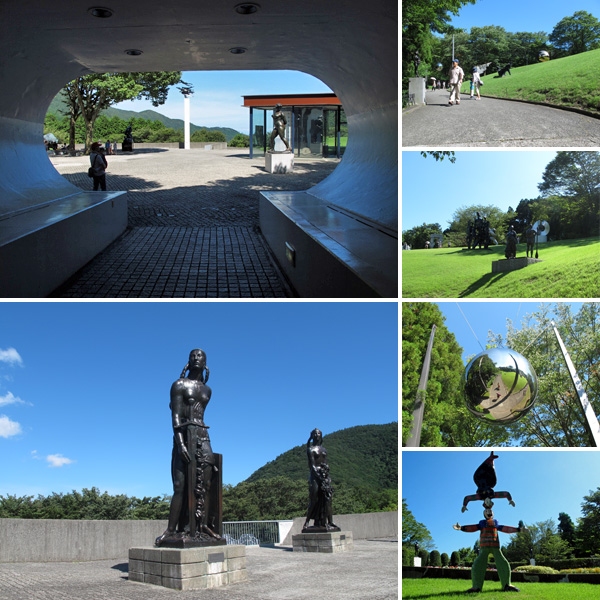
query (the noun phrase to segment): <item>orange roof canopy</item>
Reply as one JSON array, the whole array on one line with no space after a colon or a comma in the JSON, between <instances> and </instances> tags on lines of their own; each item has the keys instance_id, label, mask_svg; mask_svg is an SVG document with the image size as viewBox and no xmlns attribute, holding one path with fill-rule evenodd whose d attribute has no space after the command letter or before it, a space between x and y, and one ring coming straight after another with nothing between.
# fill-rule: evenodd
<instances>
[{"instance_id":1,"label":"orange roof canopy","mask_svg":"<svg viewBox=\"0 0 600 600\"><path fill-rule=\"evenodd\" d=\"M244 102L243 107L273 107L278 103L284 106L314 106L341 105L340 101L334 93L328 94L306 94L284 95L261 95L243 96Z\"/></svg>"}]
</instances>

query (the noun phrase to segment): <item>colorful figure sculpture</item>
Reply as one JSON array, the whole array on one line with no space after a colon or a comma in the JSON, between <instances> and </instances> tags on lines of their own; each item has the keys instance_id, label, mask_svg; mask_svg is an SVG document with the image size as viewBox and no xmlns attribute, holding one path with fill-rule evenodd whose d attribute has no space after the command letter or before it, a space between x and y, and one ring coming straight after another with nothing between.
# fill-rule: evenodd
<instances>
[{"instance_id":1,"label":"colorful figure sculpture","mask_svg":"<svg viewBox=\"0 0 600 600\"><path fill-rule=\"evenodd\" d=\"M480 552L471 569L472 587L466 593L480 593L483 587L490 552L494 555L495 564L503 591L520 592L519 588L511 585L511 570L510 565L502 553L500 547L498 532L511 533L516 533L523 530L519 527L499 525L490 506L484 510L484 519L477 524L461 526L457 523L453 525L454 529L466 532L472 532L481 531L479 540Z\"/></svg>"},{"instance_id":2,"label":"colorful figure sculpture","mask_svg":"<svg viewBox=\"0 0 600 600\"><path fill-rule=\"evenodd\" d=\"M458 523L453 525L454 529L467 532L481 531L479 543L480 551L472 567L471 573L472 587L466 593L476 593L482 590L488 562L489 554L493 554L500 581L503 591L510 591L517 592L521 590L511 585L511 570L508 562L501 552L498 536L498 530L507 533L517 533L523 528L500 525L494 518L492 498L508 498L510 504L514 506L510 493L506 492L495 492L494 488L497 482L494 460L499 457L492 452L489 457L475 470L473 479L477 487L477 494L465 497L461 511L467 510L468 501L479 499L484 501L484 519L477 524L462 526Z\"/></svg>"},{"instance_id":3,"label":"colorful figure sculpture","mask_svg":"<svg viewBox=\"0 0 600 600\"><path fill-rule=\"evenodd\" d=\"M492 499L499 498L507 498L510 505L515 506L510 493L505 491L494 492L494 488L497 482L494 460L499 457L492 452L490 455L478 468L474 474L473 479L477 487L477 494L466 496L463 501L461 512L466 512L469 501L479 500L483 500L485 508L493 506Z\"/></svg>"}]
</instances>

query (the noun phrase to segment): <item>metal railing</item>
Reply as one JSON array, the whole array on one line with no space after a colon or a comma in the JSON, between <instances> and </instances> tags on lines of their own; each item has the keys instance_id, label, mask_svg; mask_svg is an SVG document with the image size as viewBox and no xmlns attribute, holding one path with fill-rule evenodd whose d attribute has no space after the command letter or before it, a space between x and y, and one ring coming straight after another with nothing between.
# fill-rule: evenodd
<instances>
[{"instance_id":1,"label":"metal railing","mask_svg":"<svg viewBox=\"0 0 600 600\"><path fill-rule=\"evenodd\" d=\"M242 522L223 522L223 536L226 540L227 544L244 545L248 546L253 545L280 543L278 521L244 521Z\"/></svg>"}]
</instances>

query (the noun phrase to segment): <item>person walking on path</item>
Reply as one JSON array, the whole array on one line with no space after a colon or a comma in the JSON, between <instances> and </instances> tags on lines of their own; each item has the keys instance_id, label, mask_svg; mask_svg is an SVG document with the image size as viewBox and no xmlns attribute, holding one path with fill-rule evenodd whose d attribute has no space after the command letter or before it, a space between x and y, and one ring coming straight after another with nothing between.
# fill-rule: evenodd
<instances>
[{"instance_id":1,"label":"person walking on path","mask_svg":"<svg viewBox=\"0 0 600 600\"><path fill-rule=\"evenodd\" d=\"M457 59L453 59L452 63L452 67L449 72L449 88L450 90L449 105L453 105L454 100L456 100L456 104L460 105L460 90L464 77L464 72L459 65L459 61Z\"/></svg>"},{"instance_id":2,"label":"person walking on path","mask_svg":"<svg viewBox=\"0 0 600 600\"><path fill-rule=\"evenodd\" d=\"M99 143L96 142L91 145L90 161L91 167L93 170L93 191L98 191L99 187L102 191L106 191L106 175L107 161L103 153L103 149Z\"/></svg>"},{"instance_id":3,"label":"person walking on path","mask_svg":"<svg viewBox=\"0 0 600 600\"><path fill-rule=\"evenodd\" d=\"M481 99L480 97L479 88L482 83L479 73L475 66L472 71L471 95L471 100L476 92L477 98L475 99L479 100Z\"/></svg>"}]
</instances>

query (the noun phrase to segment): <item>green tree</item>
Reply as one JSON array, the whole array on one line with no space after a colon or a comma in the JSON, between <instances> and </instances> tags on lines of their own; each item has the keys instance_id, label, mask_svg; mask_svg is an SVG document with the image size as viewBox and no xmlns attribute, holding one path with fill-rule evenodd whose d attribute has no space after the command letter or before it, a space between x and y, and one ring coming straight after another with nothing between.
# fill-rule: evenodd
<instances>
[{"instance_id":1,"label":"green tree","mask_svg":"<svg viewBox=\"0 0 600 600\"><path fill-rule=\"evenodd\" d=\"M402 498L402 543L412 545L418 544L423 550L430 549L436 548L430 532L423 524L417 521L408 507L406 499Z\"/></svg>"},{"instance_id":2,"label":"green tree","mask_svg":"<svg viewBox=\"0 0 600 600\"><path fill-rule=\"evenodd\" d=\"M566 222L565 226L576 236L597 236L600 228L600 152L589 152L559 151L556 156L546 167L542 177L542 182L537 186L543 197L560 197L566 200L565 210L570 214L565 216Z\"/></svg>"},{"instance_id":3,"label":"green tree","mask_svg":"<svg viewBox=\"0 0 600 600\"><path fill-rule=\"evenodd\" d=\"M461 7L467 4L474 4L476 0L414 0L410 2L402 2L402 58L403 88L407 84L408 78L414 76L413 57L417 51L423 64L419 71L419 75L427 76L431 69L432 51L435 44L435 38L434 33L443 33L453 30L449 23L453 15L457 15Z\"/></svg>"},{"instance_id":4,"label":"green tree","mask_svg":"<svg viewBox=\"0 0 600 600\"><path fill-rule=\"evenodd\" d=\"M555 522L551 519L530 525L513 536L509 544L502 549L508 561L527 561L533 556L538 563L546 563L567 558L570 552L567 542L560 537Z\"/></svg>"},{"instance_id":5,"label":"green tree","mask_svg":"<svg viewBox=\"0 0 600 600\"><path fill-rule=\"evenodd\" d=\"M558 518L558 526L557 528L560 536L564 540L570 545L568 546L574 547L575 543L576 535L575 530L575 526L570 516L566 513L560 511Z\"/></svg>"},{"instance_id":6,"label":"green tree","mask_svg":"<svg viewBox=\"0 0 600 600\"><path fill-rule=\"evenodd\" d=\"M83 117L86 133L86 153L93 142L94 126L102 110L114 104L125 100L142 98L151 100L154 106L158 106L166 101L169 88L179 83L185 83L181 79L181 72L157 72L153 73L118 73L92 74L80 77L66 85L63 89L68 108L71 121L70 146L74 146L75 130L75 123L79 114Z\"/></svg>"},{"instance_id":7,"label":"green tree","mask_svg":"<svg viewBox=\"0 0 600 600\"><path fill-rule=\"evenodd\" d=\"M580 404L550 322L554 321L567 348L589 400L596 413L600 413L600 304L592 302L583 304L578 312L573 315L570 305L565 303L541 304L538 309L524 316L522 320L521 328L517 330L508 318L506 339L502 335L491 334L488 341L491 346L503 345L523 354L530 362L538 377L538 397L533 409L518 421L504 428L510 440L523 446L574 447L590 445Z\"/></svg>"},{"instance_id":8,"label":"green tree","mask_svg":"<svg viewBox=\"0 0 600 600\"><path fill-rule=\"evenodd\" d=\"M429 562L430 566L437 567L441 567L442 565L441 555L440 555L439 551L435 550L432 550L429 557Z\"/></svg>"},{"instance_id":9,"label":"green tree","mask_svg":"<svg viewBox=\"0 0 600 600\"><path fill-rule=\"evenodd\" d=\"M422 225L414 227L411 229L402 232L402 241L407 243L414 249L424 249L426 242L430 241L431 235L434 234L442 234L442 229L438 223L427 224L423 223Z\"/></svg>"},{"instance_id":10,"label":"green tree","mask_svg":"<svg viewBox=\"0 0 600 600\"><path fill-rule=\"evenodd\" d=\"M249 147L250 144L249 140L249 136L244 134L238 133L229 141L228 146L231 147Z\"/></svg>"},{"instance_id":11,"label":"green tree","mask_svg":"<svg viewBox=\"0 0 600 600\"><path fill-rule=\"evenodd\" d=\"M471 49L471 54L470 59L474 65L482 64L492 62L499 66L502 66L511 60L509 48L509 35L503 27L491 25L482 27L472 27L470 31L469 40L469 45Z\"/></svg>"},{"instance_id":12,"label":"green tree","mask_svg":"<svg viewBox=\"0 0 600 600\"><path fill-rule=\"evenodd\" d=\"M584 554L588 556L595 554L600 554L600 487L593 492L591 490L588 496L584 496L583 502L581 506L582 517L578 519L577 532L577 536L581 543Z\"/></svg>"},{"instance_id":13,"label":"green tree","mask_svg":"<svg viewBox=\"0 0 600 600\"><path fill-rule=\"evenodd\" d=\"M447 553L442 553L441 555L441 559L442 567L446 567L449 566L450 562L450 559Z\"/></svg>"},{"instance_id":14,"label":"green tree","mask_svg":"<svg viewBox=\"0 0 600 600\"><path fill-rule=\"evenodd\" d=\"M460 555L458 551L454 551L451 553L449 566L456 567L460 565Z\"/></svg>"},{"instance_id":15,"label":"green tree","mask_svg":"<svg viewBox=\"0 0 600 600\"><path fill-rule=\"evenodd\" d=\"M203 128L196 131L191 135L190 140L193 142L226 142L226 138L225 134L219 131L210 131L204 128Z\"/></svg>"},{"instance_id":16,"label":"green tree","mask_svg":"<svg viewBox=\"0 0 600 600\"><path fill-rule=\"evenodd\" d=\"M490 224L490 227L495 230L495 238L499 241L504 238L506 214L502 210L495 206L491 205L473 205L469 206L463 206L456 210L453 214L449 229L454 232L460 232L463 236L463 245L466 245L466 238L468 221L473 221L476 217L476 213L479 212L481 216L485 216Z\"/></svg>"},{"instance_id":17,"label":"green tree","mask_svg":"<svg viewBox=\"0 0 600 600\"><path fill-rule=\"evenodd\" d=\"M433 323L437 327L434 339L429 378L427 386L421 441L421 446L478 446L503 445L509 439L505 430L472 418L465 405L463 389L464 366L461 359L462 349L456 341L454 334L448 331L441 311L435 303L425 302L403 302L402 307L402 438L405 445L412 426L412 415L422 366Z\"/></svg>"},{"instance_id":18,"label":"green tree","mask_svg":"<svg viewBox=\"0 0 600 600\"><path fill-rule=\"evenodd\" d=\"M577 11L570 17L563 18L554 28L549 37L550 42L563 54L573 55L595 49L600 47L600 21L590 13L583 11Z\"/></svg>"}]
</instances>

